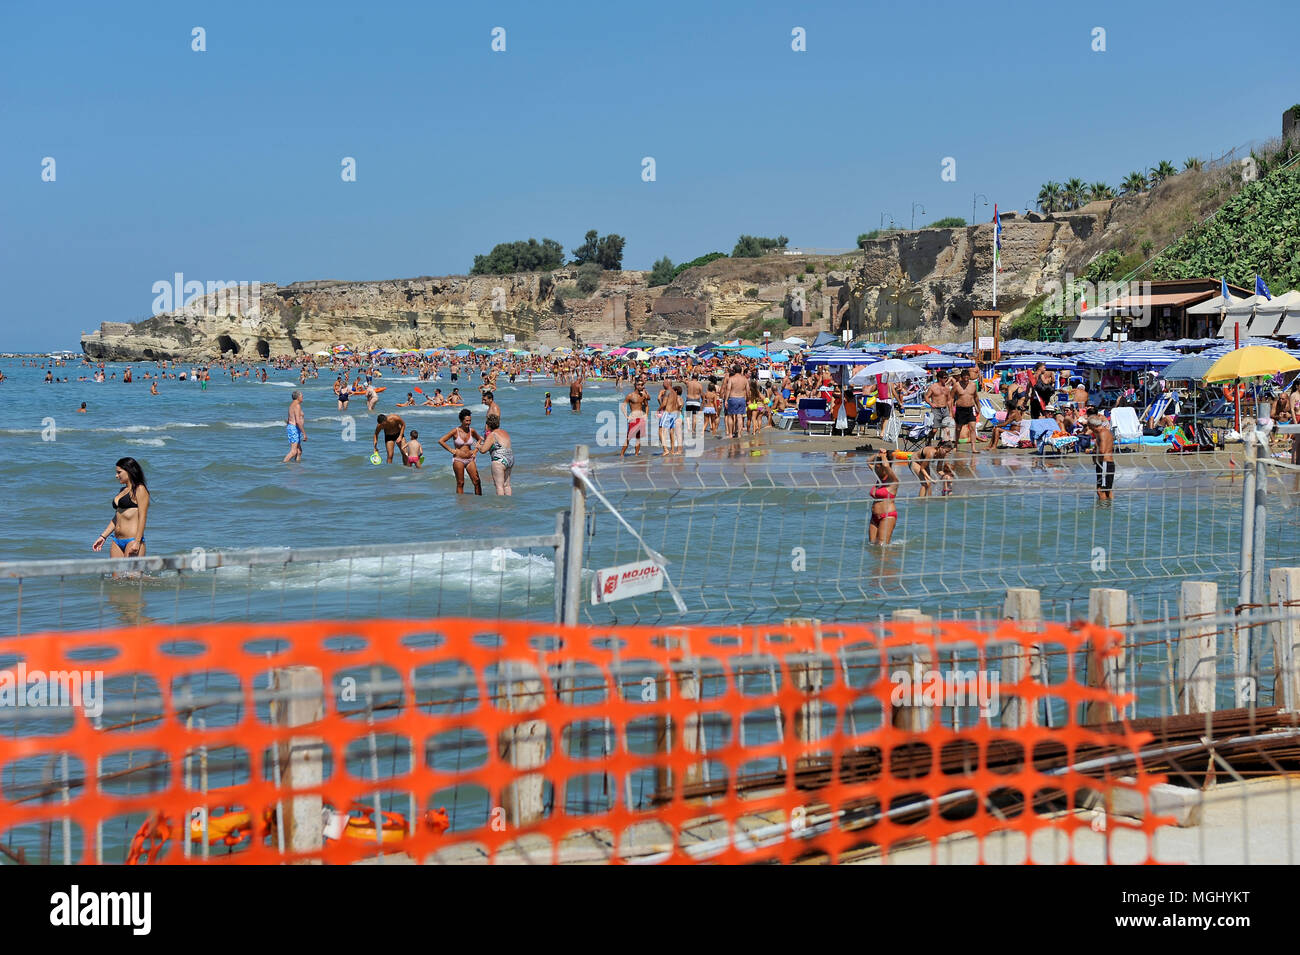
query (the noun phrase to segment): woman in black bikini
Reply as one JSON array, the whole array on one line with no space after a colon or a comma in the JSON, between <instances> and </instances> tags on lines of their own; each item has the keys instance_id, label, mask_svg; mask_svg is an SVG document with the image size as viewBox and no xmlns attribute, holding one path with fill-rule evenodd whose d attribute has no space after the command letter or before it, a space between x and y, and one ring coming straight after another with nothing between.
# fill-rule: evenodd
<instances>
[{"instance_id":1,"label":"woman in black bikini","mask_svg":"<svg viewBox=\"0 0 1300 955\"><path fill-rule=\"evenodd\" d=\"M141 467L135 459L126 456L116 462L116 477L124 489L112 497L114 515L104 532L92 543L92 551L99 552L106 541L111 542L110 554L113 558L146 556L144 535L150 496Z\"/></svg>"}]
</instances>

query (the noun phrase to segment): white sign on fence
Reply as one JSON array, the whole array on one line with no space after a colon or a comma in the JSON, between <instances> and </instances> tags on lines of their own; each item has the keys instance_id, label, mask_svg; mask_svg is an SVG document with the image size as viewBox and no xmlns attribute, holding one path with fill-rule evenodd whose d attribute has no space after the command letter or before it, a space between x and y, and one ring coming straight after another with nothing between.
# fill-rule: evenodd
<instances>
[{"instance_id":1,"label":"white sign on fence","mask_svg":"<svg viewBox=\"0 0 1300 955\"><path fill-rule=\"evenodd\" d=\"M503 337L504 342L515 342L517 337L513 334L504 334Z\"/></svg>"},{"instance_id":2,"label":"white sign on fence","mask_svg":"<svg viewBox=\"0 0 1300 955\"><path fill-rule=\"evenodd\" d=\"M994 346L994 338L991 336L980 336L978 340L978 350L993 350Z\"/></svg>"},{"instance_id":3,"label":"white sign on fence","mask_svg":"<svg viewBox=\"0 0 1300 955\"><path fill-rule=\"evenodd\" d=\"M663 569L651 559L604 569L597 570L592 589L592 604L605 603L662 590L664 582Z\"/></svg>"}]
</instances>

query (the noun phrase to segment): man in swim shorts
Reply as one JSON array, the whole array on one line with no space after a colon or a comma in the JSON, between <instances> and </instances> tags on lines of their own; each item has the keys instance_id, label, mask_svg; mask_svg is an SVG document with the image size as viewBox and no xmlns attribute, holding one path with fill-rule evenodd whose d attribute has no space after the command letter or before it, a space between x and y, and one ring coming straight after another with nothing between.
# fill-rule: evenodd
<instances>
[{"instance_id":1,"label":"man in swim shorts","mask_svg":"<svg viewBox=\"0 0 1300 955\"><path fill-rule=\"evenodd\" d=\"M647 420L650 397L644 387L644 381L638 377L633 390L628 394L625 400L628 410L628 431L621 454L625 457L630 442L635 438L636 442L634 456L640 454L640 444L643 437L648 440Z\"/></svg>"},{"instance_id":2,"label":"man in swim shorts","mask_svg":"<svg viewBox=\"0 0 1300 955\"><path fill-rule=\"evenodd\" d=\"M743 419L747 411L749 383L739 364L733 364L728 377L724 380L721 393L726 417L727 432L730 437L739 438Z\"/></svg>"},{"instance_id":3,"label":"man in swim shorts","mask_svg":"<svg viewBox=\"0 0 1300 955\"><path fill-rule=\"evenodd\" d=\"M305 439L304 426L305 422L302 408L303 392L295 390L292 394L286 422L286 432L289 445L289 450L281 463L287 463L294 460L302 461L302 443Z\"/></svg>"},{"instance_id":4,"label":"man in swim shorts","mask_svg":"<svg viewBox=\"0 0 1300 955\"><path fill-rule=\"evenodd\" d=\"M569 398L572 412L580 413L582 396L582 389L581 382L575 379L570 386L570 393Z\"/></svg>"},{"instance_id":5,"label":"man in swim shorts","mask_svg":"<svg viewBox=\"0 0 1300 955\"><path fill-rule=\"evenodd\" d=\"M684 432L686 440L692 440L699 431L701 424L701 414L703 406L704 389L697 372L692 372L685 386L684 405Z\"/></svg>"},{"instance_id":6,"label":"man in swim shorts","mask_svg":"<svg viewBox=\"0 0 1300 955\"><path fill-rule=\"evenodd\" d=\"M405 423L403 419L396 415L389 415L379 414L377 418L377 426L374 433L373 449L378 452L378 444L380 432L384 434L385 438L388 464L393 462L395 447L401 446L404 455L406 454Z\"/></svg>"},{"instance_id":7,"label":"man in swim shorts","mask_svg":"<svg viewBox=\"0 0 1300 955\"><path fill-rule=\"evenodd\" d=\"M924 395L924 399L929 406L931 414L932 440L939 435L944 426L945 420L952 416L952 393L949 380L949 372L945 369L939 369L935 381L928 386Z\"/></svg>"},{"instance_id":8,"label":"man in swim shorts","mask_svg":"<svg viewBox=\"0 0 1300 955\"><path fill-rule=\"evenodd\" d=\"M1092 457L1096 474L1096 486L1099 503L1113 502L1113 490L1115 475L1114 446L1114 435L1105 418L1098 414L1091 414L1087 420L1087 429L1095 444L1095 450Z\"/></svg>"},{"instance_id":9,"label":"man in swim shorts","mask_svg":"<svg viewBox=\"0 0 1300 955\"><path fill-rule=\"evenodd\" d=\"M971 368L964 368L952 391L954 402L954 419L958 431L957 438L959 442L964 435L968 436L971 454L978 453L976 429L976 397L979 386Z\"/></svg>"},{"instance_id":10,"label":"man in swim shorts","mask_svg":"<svg viewBox=\"0 0 1300 955\"><path fill-rule=\"evenodd\" d=\"M659 430L659 442L664 456L681 452L679 436L680 436L682 399L676 388L665 381L659 396L660 411L658 424Z\"/></svg>"}]
</instances>

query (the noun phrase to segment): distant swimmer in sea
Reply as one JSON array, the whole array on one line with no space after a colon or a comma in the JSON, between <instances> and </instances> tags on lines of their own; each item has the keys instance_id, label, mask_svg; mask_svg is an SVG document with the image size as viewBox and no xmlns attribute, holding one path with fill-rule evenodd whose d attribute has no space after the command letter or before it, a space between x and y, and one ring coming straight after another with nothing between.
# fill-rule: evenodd
<instances>
[{"instance_id":1,"label":"distant swimmer in sea","mask_svg":"<svg viewBox=\"0 0 1300 955\"><path fill-rule=\"evenodd\" d=\"M338 403L338 410L346 412L351 395L350 385L345 381L337 379L335 385L336 394Z\"/></svg>"},{"instance_id":2,"label":"distant swimmer in sea","mask_svg":"<svg viewBox=\"0 0 1300 955\"><path fill-rule=\"evenodd\" d=\"M302 444L306 437L304 432L305 424L302 405L303 396L301 391L295 390L291 396L291 401L286 419L286 433L289 444L289 450L281 463L287 463L294 460L301 461L303 453Z\"/></svg>"},{"instance_id":3,"label":"distant swimmer in sea","mask_svg":"<svg viewBox=\"0 0 1300 955\"><path fill-rule=\"evenodd\" d=\"M389 415L379 414L377 418L377 425L374 434L373 450L378 451L378 443L381 432L384 434L388 463L393 463L395 447L400 447L405 455L406 442L405 437L405 421L397 415Z\"/></svg>"},{"instance_id":4,"label":"distant swimmer in sea","mask_svg":"<svg viewBox=\"0 0 1300 955\"><path fill-rule=\"evenodd\" d=\"M373 411L378 401L379 397L378 393L371 382L368 381L365 388L365 396L367 403L367 411ZM391 460L391 452L388 460Z\"/></svg>"},{"instance_id":5,"label":"distant swimmer in sea","mask_svg":"<svg viewBox=\"0 0 1300 955\"><path fill-rule=\"evenodd\" d=\"M550 393L546 392L544 400L544 413L549 416L552 412L552 401Z\"/></svg>"},{"instance_id":6,"label":"distant swimmer in sea","mask_svg":"<svg viewBox=\"0 0 1300 955\"><path fill-rule=\"evenodd\" d=\"M447 405L463 405L464 403L458 388L453 388L450 394L447 398Z\"/></svg>"},{"instance_id":7,"label":"distant swimmer in sea","mask_svg":"<svg viewBox=\"0 0 1300 955\"><path fill-rule=\"evenodd\" d=\"M574 413L580 413L582 396L582 386L581 381L575 379L570 386L570 393L569 397L571 409Z\"/></svg>"},{"instance_id":8,"label":"distant swimmer in sea","mask_svg":"<svg viewBox=\"0 0 1300 955\"><path fill-rule=\"evenodd\" d=\"M105 530L92 544L92 550L99 553L106 541L111 542L110 553L113 558L145 556L145 528L150 500L150 496L142 469L134 458L125 457L118 460L115 466L115 476L124 489L112 496L114 514Z\"/></svg>"},{"instance_id":9,"label":"distant swimmer in sea","mask_svg":"<svg viewBox=\"0 0 1300 955\"><path fill-rule=\"evenodd\" d=\"M422 468L423 458L422 444L418 441L418 431L412 430L404 452L405 465L418 469Z\"/></svg>"},{"instance_id":10,"label":"distant swimmer in sea","mask_svg":"<svg viewBox=\"0 0 1300 955\"><path fill-rule=\"evenodd\" d=\"M150 390L150 394L156 396L159 394L157 384L157 379L151 382Z\"/></svg>"},{"instance_id":11,"label":"distant swimmer in sea","mask_svg":"<svg viewBox=\"0 0 1300 955\"><path fill-rule=\"evenodd\" d=\"M453 469L456 480L456 494L463 494L466 474L470 477L477 495L482 495L481 482L476 463L476 445L482 438L471 426L472 413L468 408L459 413L459 425L450 431L439 440L439 445L452 454Z\"/></svg>"},{"instance_id":12,"label":"distant swimmer in sea","mask_svg":"<svg viewBox=\"0 0 1300 955\"><path fill-rule=\"evenodd\" d=\"M512 496L511 474L515 462L509 433L501 428L499 415L490 413L486 417L487 433L480 441L477 449L478 453L488 453L491 461L491 472L497 495Z\"/></svg>"},{"instance_id":13,"label":"distant swimmer in sea","mask_svg":"<svg viewBox=\"0 0 1300 955\"><path fill-rule=\"evenodd\" d=\"M491 416L495 415L499 420L501 416L501 409L495 401L493 391L489 390L483 392L483 402L486 407L486 413L489 421ZM491 430L491 424L487 427Z\"/></svg>"},{"instance_id":14,"label":"distant swimmer in sea","mask_svg":"<svg viewBox=\"0 0 1300 955\"><path fill-rule=\"evenodd\" d=\"M428 406L440 407L446 404L446 398L442 394L440 389L435 389L434 395L426 397L425 405Z\"/></svg>"},{"instance_id":15,"label":"distant swimmer in sea","mask_svg":"<svg viewBox=\"0 0 1300 955\"><path fill-rule=\"evenodd\" d=\"M83 401L80 406L77 410L77 413L88 413L87 403Z\"/></svg>"},{"instance_id":16,"label":"distant swimmer in sea","mask_svg":"<svg viewBox=\"0 0 1300 955\"><path fill-rule=\"evenodd\" d=\"M411 407L417 405L412 392L408 392L407 399L406 401L398 403L395 407Z\"/></svg>"}]
</instances>

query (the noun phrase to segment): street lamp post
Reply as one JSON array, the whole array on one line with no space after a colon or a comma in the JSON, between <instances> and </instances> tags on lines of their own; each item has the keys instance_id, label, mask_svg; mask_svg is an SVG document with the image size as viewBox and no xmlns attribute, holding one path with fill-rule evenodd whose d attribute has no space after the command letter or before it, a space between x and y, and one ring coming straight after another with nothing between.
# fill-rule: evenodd
<instances>
[{"instance_id":1,"label":"street lamp post","mask_svg":"<svg viewBox=\"0 0 1300 955\"><path fill-rule=\"evenodd\" d=\"M922 214L925 215L926 211L923 205L918 202L912 202L911 227L913 231L915 228L915 216L917 207L920 206Z\"/></svg>"},{"instance_id":2,"label":"street lamp post","mask_svg":"<svg viewBox=\"0 0 1300 955\"><path fill-rule=\"evenodd\" d=\"M975 224L976 220L976 201L982 198L984 201L984 205L987 206L988 202L986 194L973 194L972 205L972 210L971 225Z\"/></svg>"}]
</instances>

